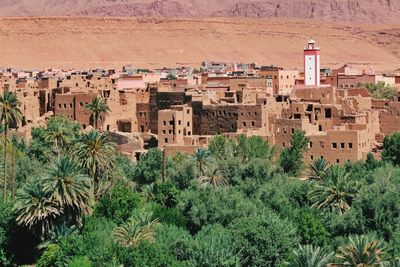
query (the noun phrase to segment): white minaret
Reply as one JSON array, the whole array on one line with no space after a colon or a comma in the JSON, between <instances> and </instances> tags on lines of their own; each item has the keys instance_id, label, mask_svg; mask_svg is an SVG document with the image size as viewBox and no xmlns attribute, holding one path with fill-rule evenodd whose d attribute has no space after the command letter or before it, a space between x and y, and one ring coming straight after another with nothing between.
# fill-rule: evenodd
<instances>
[{"instance_id":1,"label":"white minaret","mask_svg":"<svg viewBox=\"0 0 400 267\"><path fill-rule=\"evenodd\" d=\"M308 86L319 86L320 84L320 48L316 46L316 41L311 38L308 42L307 46L304 50L304 73L305 85Z\"/></svg>"}]
</instances>

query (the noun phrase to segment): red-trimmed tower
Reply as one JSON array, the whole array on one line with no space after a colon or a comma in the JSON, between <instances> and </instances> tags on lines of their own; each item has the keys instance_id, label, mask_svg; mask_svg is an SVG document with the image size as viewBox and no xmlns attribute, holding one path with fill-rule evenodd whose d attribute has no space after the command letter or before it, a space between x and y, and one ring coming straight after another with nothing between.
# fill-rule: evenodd
<instances>
[{"instance_id":1,"label":"red-trimmed tower","mask_svg":"<svg viewBox=\"0 0 400 267\"><path fill-rule=\"evenodd\" d=\"M305 85L308 86L320 86L320 48L316 46L316 44L315 40L311 39L310 39L307 46L304 50L304 77Z\"/></svg>"}]
</instances>

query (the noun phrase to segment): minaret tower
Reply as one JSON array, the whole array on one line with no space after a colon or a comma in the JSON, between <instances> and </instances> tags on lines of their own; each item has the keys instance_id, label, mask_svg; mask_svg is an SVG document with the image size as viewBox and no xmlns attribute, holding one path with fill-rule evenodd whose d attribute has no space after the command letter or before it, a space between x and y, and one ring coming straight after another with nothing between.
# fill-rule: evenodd
<instances>
[{"instance_id":1,"label":"minaret tower","mask_svg":"<svg viewBox=\"0 0 400 267\"><path fill-rule=\"evenodd\" d=\"M305 85L308 86L320 86L320 49L316 44L315 40L311 38L308 42L307 46L304 50L304 73Z\"/></svg>"}]
</instances>

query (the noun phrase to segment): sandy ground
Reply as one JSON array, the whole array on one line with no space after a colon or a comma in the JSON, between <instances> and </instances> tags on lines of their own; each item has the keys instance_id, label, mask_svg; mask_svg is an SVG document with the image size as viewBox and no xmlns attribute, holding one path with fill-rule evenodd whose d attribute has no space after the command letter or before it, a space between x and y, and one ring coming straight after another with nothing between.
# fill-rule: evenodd
<instances>
[{"instance_id":1,"label":"sandy ground","mask_svg":"<svg viewBox=\"0 0 400 267\"><path fill-rule=\"evenodd\" d=\"M400 25L342 25L312 20L225 19L221 18L207 19L169 19L101 18L41 17L43 18L0 18L0 67L43 68L47 67L68 68L120 67L127 64L150 68L166 66L189 65L195 66L206 60L246 62L256 62L263 65L277 65L287 68L303 68L302 50L308 38L314 37L321 48L321 66L335 67L345 63L355 63L367 66L371 64L377 71L400 69Z\"/></svg>"}]
</instances>

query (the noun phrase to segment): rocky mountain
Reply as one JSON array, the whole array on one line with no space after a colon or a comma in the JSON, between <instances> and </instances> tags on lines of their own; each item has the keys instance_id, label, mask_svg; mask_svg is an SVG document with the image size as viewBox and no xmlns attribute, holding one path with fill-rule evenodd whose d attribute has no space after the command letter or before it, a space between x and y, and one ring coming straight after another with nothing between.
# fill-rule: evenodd
<instances>
[{"instance_id":1,"label":"rocky mountain","mask_svg":"<svg viewBox=\"0 0 400 267\"><path fill-rule=\"evenodd\" d=\"M260 18L282 18L305 19L320 19L337 22L380 23L400 23L400 0L0 0L0 16L100 16L123 17L233 17Z\"/></svg>"}]
</instances>

